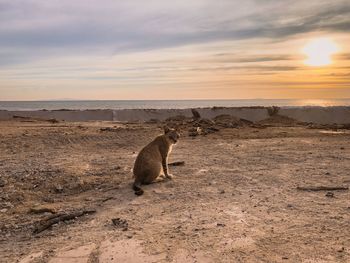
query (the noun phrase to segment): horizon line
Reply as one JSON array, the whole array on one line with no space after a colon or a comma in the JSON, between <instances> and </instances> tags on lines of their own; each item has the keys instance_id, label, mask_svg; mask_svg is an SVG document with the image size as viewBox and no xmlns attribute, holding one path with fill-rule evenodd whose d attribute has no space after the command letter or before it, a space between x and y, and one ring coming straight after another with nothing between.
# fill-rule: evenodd
<instances>
[{"instance_id":1,"label":"horizon line","mask_svg":"<svg viewBox=\"0 0 350 263\"><path fill-rule=\"evenodd\" d=\"M349 100L350 98L350 97L348 98L272 98L274 99L266 98L250 98L228 99L53 99L31 100L0 100L0 102L58 102L79 101L230 101L235 100L239 101L250 100Z\"/></svg>"}]
</instances>

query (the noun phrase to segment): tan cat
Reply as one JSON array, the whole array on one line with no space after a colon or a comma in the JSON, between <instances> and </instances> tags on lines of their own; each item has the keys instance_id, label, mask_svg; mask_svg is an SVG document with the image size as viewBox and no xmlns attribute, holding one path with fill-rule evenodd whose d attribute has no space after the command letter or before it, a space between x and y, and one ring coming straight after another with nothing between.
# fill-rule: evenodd
<instances>
[{"instance_id":1,"label":"tan cat","mask_svg":"<svg viewBox=\"0 0 350 263\"><path fill-rule=\"evenodd\" d=\"M168 166L167 162L168 156L171 151L173 145L176 144L180 136L178 132L174 129L171 129L166 126L164 129L164 134L157 137L151 142L142 149L138 155L135 162L133 170L135 180L133 185L133 189L136 195L141 195L145 192L139 187L143 184L148 184L164 180L164 177L171 179L174 177L168 173ZM162 170L163 170L164 175L160 175Z\"/></svg>"}]
</instances>

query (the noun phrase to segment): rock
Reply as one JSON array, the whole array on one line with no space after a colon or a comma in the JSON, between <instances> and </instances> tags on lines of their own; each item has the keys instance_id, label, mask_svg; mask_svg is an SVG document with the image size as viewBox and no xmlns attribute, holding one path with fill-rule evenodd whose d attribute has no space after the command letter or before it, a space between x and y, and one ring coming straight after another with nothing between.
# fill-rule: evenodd
<instances>
[{"instance_id":1,"label":"rock","mask_svg":"<svg viewBox=\"0 0 350 263\"><path fill-rule=\"evenodd\" d=\"M328 192L324 195L327 197L334 198L334 193L332 192Z\"/></svg>"},{"instance_id":2,"label":"rock","mask_svg":"<svg viewBox=\"0 0 350 263\"><path fill-rule=\"evenodd\" d=\"M4 208L9 209L14 207L14 205L10 202L4 202L0 203L0 208Z\"/></svg>"},{"instance_id":3,"label":"rock","mask_svg":"<svg viewBox=\"0 0 350 263\"><path fill-rule=\"evenodd\" d=\"M194 137L200 135L202 133L202 129L199 127L192 127L194 128L190 128L188 132L188 134L190 137Z\"/></svg>"},{"instance_id":4,"label":"rock","mask_svg":"<svg viewBox=\"0 0 350 263\"><path fill-rule=\"evenodd\" d=\"M346 248L342 247L338 250L336 251L340 253L345 251L345 249Z\"/></svg>"},{"instance_id":5,"label":"rock","mask_svg":"<svg viewBox=\"0 0 350 263\"><path fill-rule=\"evenodd\" d=\"M42 201L48 203L53 203L56 201L54 199L48 196L44 196L43 198L42 196Z\"/></svg>"},{"instance_id":6,"label":"rock","mask_svg":"<svg viewBox=\"0 0 350 263\"><path fill-rule=\"evenodd\" d=\"M109 127L103 127L105 128L100 128L100 131L109 131L113 132L121 130L119 129L121 128Z\"/></svg>"},{"instance_id":7,"label":"rock","mask_svg":"<svg viewBox=\"0 0 350 263\"><path fill-rule=\"evenodd\" d=\"M47 213L53 213L51 214L55 213L55 210L51 208L42 206L38 206L30 208L28 212L30 213L37 214L49 212Z\"/></svg>"},{"instance_id":8,"label":"rock","mask_svg":"<svg viewBox=\"0 0 350 263\"><path fill-rule=\"evenodd\" d=\"M194 120L197 120L201 118L201 116L197 110L195 109L191 109L191 110L193 117Z\"/></svg>"},{"instance_id":9,"label":"rock","mask_svg":"<svg viewBox=\"0 0 350 263\"><path fill-rule=\"evenodd\" d=\"M168 166L184 166L185 165L185 161L178 161L176 162L168 163Z\"/></svg>"},{"instance_id":10,"label":"rock","mask_svg":"<svg viewBox=\"0 0 350 263\"><path fill-rule=\"evenodd\" d=\"M128 229L128 224L127 220L119 218L114 218L112 219L111 220L113 225L117 227L117 228L121 228L123 232L124 231L127 231Z\"/></svg>"},{"instance_id":11,"label":"rock","mask_svg":"<svg viewBox=\"0 0 350 263\"><path fill-rule=\"evenodd\" d=\"M269 116L273 116L277 115L280 109L280 108L276 106L271 106L273 107L269 107L267 108L268 114Z\"/></svg>"},{"instance_id":12,"label":"rock","mask_svg":"<svg viewBox=\"0 0 350 263\"><path fill-rule=\"evenodd\" d=\"M244 126L246 124L240 120L242 119L237 118L237 117L226 114L222 114L217 116L213 119L215 124L222 127L227 128L236 128L240 126Z\"/></svg>"},{"instance_id":13,"label":"rock","mask_svg":"<svg viewBox=\"0 0 350 263\"><path fill-rule=\"evenodd\" d=\"M220 129L214 126L210 126L212 127L208 127L206 128L207 132L208 130L212 132L216 132L221 130Z\"/></svg>"},{"instance_id":14,"label":"rock","mask_svg":"<svg viewBox=\"0 0 350 263\"><path fill-rule=\"evenodd\" d=\"M205 127L215 125L214 121L213 121L209 119L204 118L197 120L194 122L193 123L194 126Z\"/></svg>"},{"instance_id":15,"label":"rock","mask_svg":"<svg viewBox=\"0 0 350 263\"><path fill-rule=\"evenodd\" d=\"M115 166L111 169L116 170L120 170L121 168L121 166Z\"/></svg>"},{"instance_id":16,"label":"rock","mask_svg":"<svg viewBox=\"0 0 350 263\"><path fill-rule=\"evenodd\" d=\"M64 189L63 188L60 184L56 185L55 185L54 189L56 193L62 193Z\"/></svg>"},{"instance_id":17,"label":"rock","mask_svg":"<svg viewBox=\"0 0 350 263\"><path fill-rule=\"evenodd\" d=\"M4 187L7 183L4 179L0 178L0 187Z\"/></svg>"},{"instance_id":18,"label":"rock","mask_svg":"<svg viewBox=\"0 0 350 263\"><path fill-rule=\"evenodd\" d=\"M212 181L208 183L209 186L216 185L218 183L216 181Z\"/></svg>"}]
</instances>

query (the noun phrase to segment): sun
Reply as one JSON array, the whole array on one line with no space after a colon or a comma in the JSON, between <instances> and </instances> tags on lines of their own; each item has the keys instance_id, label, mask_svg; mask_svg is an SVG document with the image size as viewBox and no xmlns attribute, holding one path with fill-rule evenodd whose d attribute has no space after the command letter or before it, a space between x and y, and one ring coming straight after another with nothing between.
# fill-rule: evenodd
<instances>
[{"instance_id":1,"label":"sun","mask_svg":"<svg viewBox=\"0 0 350 263\"><path fill-rule=\"evenodd\" d=\"M307 55L307 59L303 62L307 65L310 66L324 66L328 65L332 63L331 56L338 51L338 48L335 42L330 39L326 38L317 38L319 39L314 39L308 43L307 43L303 49L303 53Z\"/></svg>"}]
</instances>

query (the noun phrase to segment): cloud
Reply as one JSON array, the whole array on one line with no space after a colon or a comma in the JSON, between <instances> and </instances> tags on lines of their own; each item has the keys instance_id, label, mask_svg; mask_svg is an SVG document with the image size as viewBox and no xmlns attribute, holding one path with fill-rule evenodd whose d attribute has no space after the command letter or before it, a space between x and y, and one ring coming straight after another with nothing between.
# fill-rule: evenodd
<instances>
[{"instance_id":1,"label":"cloud","mask_svg":"<svg viewBox=\"0 0 350 263\"><path fill-rule=\"evenodd\" d=\"M225 53L220 53L215 55L211 62L220 63L218 62L227 63L251 63L262 62L283 61L288 61L298 59L298 57L296 56L288 55L284 54L280 55L280 54L276 55L272 54L262 55L249 55L243 56L239 54Z\"/></svg>"},{"instance_id":2,"label":"cloud","mask_svg":"<svg viewBox=\"0 0 350 263\"><path fill-rule=\"evenodd\" d=\"M350 49L344 44L340 54L334 56L334 63L328 70L308 68L302 64L301 48L309 37L322 34L334 37L338 44L350 42L350 2L346 0L282 0L218 0L179 0L175 1L159 0L132 0L126 1L104 0L0 0L0 95L5 98L37 98L72 97L69 92L74 92L75 99L82 95L94 98L133 98L144 90L148 99L164 88L166 93L186 98L187 92L179 94L178 90L208 90L205 98L236 96L248 97L259 95L249 94L248 86L260 94L278 93L280 89L294 85L294 81L301 81L295 86L309 85L308 79L315 85L338 85L346 90ZM215 95L218 89L232 92L225 95ZM110 94L101 93L101 88ZM331 70L333 75L326 76Z\"/></svg>"},{"instance_id":3,"label":"cloud","mask_svg":"<svg viewBox=\"0 0 350 263\"><path fill-rule=\"evenodd\" d=\"M52 1L30 0L25 1L15 0L3 0L0 5L0 48L16 48L21 51L25 49L28 53L22 52L21 56L12 55L13 61L5 54L0 55L1 64L14 63L28 59L33 59L50 56L48 50L60 50L61 54L91 53L116 54L137 51L206 43L225 40L235 40L261 38L279 39L313 31L350 32L350 5L349 1L336 0L331 2L327 1L274 1L270 0L258 1L220 1L219 3L211 1L147 1L147 5L144 1L81 1L56 0Z\"/></svg>"}]
</instances>

